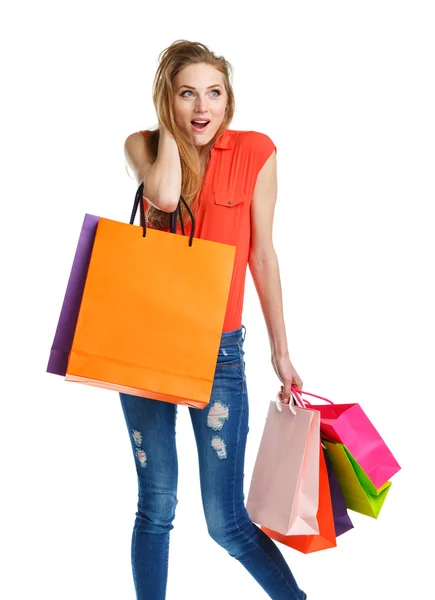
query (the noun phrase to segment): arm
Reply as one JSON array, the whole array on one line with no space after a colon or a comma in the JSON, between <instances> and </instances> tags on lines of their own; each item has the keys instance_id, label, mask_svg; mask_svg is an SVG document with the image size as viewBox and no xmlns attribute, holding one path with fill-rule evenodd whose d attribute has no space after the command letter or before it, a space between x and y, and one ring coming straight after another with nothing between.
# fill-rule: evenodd
<instances>
[{"instance_id":1,"label":"arm","mask_svg":"<svg viewBox=\"0 0 435 600\"><path fill-rule=\"evenodd\" d=\"M161 124L157 159L152 163L146 146L147 141L141 133L136 132L128 136L124 145L125 157L137 180L138 186L144 180L143 197L151 204L160 210L167 212L173 212L177 207L181 191L181 164L177 145L172 135Z\"/></svg>"},{"instance_id":2,"label":"arm","mask_svg":"<svg viewBox=\"0 0 435 600\"><path fill-rule=\"evenodd\" d=\"M272 363L276 373L284 385L283 398L289 397L291 384L302 389L302 383L290 361L283 311L282 292L278 260L273 244L272 235L274 214L277 195L277 167L276 154L274 150L258 174L251 205L251 245L248 263L264 316L269 337L272 357Z\"/></svg>"}]
</instances>

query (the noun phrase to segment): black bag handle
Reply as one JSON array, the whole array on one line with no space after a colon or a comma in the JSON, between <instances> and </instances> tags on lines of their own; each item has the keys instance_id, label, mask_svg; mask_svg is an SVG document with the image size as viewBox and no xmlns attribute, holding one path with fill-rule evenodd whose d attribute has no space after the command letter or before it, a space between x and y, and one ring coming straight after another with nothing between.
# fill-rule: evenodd
<instances>
[{"instance_id":1,"label":"black bag handle","mask_svg":"<svg viewBox=\"0 0 435 600\"><path fill-rule=\"evenodd\" d=\"M143 194L144 182L141 182L136 192L134 203L130 219L129 224L133 224L136 216L138 205L140 209L141 224L143 228L143 237L146 237L146 222L144 204L142 200ZM179 211L182 233L182 235L185 235L184 225L181 213L181 205L179 200L178 205L174 212L170 214L170 229L171 233L176 233L176 229L177 209ZM182 195L180 195L180 199L183 203L191 218L192 222L192 227L189 239L189 246L192 246L194 234L195 220L191 211L184 199Z\"/></svg>"},{"instance_id":2,"label":"black bag handle","mask_svg":"<svg viewBox=\"0 0 435 600\"><path fill-rule=\"evenodd\" d=\"M177 210L173 212L175 213L170 213L170 229L171 233L176 233L177 212ZM182 219L181 210L181 204L179 203L177 209L178 207L178 213L179 213L182 232L183 235L185 235L184 224Z\"/></svg>"}]
</instances>

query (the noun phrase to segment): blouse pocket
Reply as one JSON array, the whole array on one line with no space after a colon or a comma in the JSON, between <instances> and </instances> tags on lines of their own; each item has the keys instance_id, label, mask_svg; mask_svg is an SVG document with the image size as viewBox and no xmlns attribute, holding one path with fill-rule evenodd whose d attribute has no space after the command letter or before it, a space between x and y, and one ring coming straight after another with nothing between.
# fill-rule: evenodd
<instances>
[{"instance_id":1,"label":"blouse pocket","mask_svg":"<svg viewBox=\"0 0 435 600\"><path fill-rule=\"evenodd\" d=\"M246 198L246 194L242 192L238 191L231 191L224 189L213 189L214 204L225 207L230 208L236 207L244 202Z\"/></svg>"}]
</instances>

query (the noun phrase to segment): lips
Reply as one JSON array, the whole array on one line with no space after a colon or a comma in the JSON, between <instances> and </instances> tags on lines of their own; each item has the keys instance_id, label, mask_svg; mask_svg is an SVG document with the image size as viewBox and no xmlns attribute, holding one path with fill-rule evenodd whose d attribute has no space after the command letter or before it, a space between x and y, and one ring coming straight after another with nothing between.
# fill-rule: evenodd
<instances>
[{"instance_id":1,"label":"lips","mask_svg":"<svg viewBox=\"0 0 435 600\"><path fill-rule=\"evenodd\" d=\"M208 122L202 124L198 123L194 123L196 122L193 120L191 122L192 127L195 132L202 132L206 130L210 121L206 121Z\"/></svg>"}]
</instances>

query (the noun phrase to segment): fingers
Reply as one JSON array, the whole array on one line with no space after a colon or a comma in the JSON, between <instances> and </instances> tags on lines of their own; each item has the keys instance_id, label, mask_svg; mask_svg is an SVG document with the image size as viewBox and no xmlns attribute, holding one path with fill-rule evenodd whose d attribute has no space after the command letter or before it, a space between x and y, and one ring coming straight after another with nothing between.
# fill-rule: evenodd
<instances>
[{"instance_id":1,"label":"fingers","mask_svg":"<svg viewBox=\"0 0 435 600\"><path fill-rule=\"evenodd\" d=\"M280 398L281 400L284 404L288 404L290 400L290 390L289 386L281 386Z\"/></svg>"},{"instance_id":2,"label":"fingers","mask_svg":"<svg viewBox=\"0 0 435 600\"><path fill-rule=\"evenodd\" d=\"M299 376L295 377L292 384L290 384L298 390L302 390L303 384L303 383Z\"/></svg>"}]
</instances>

